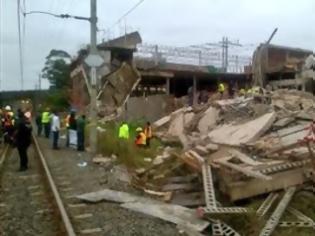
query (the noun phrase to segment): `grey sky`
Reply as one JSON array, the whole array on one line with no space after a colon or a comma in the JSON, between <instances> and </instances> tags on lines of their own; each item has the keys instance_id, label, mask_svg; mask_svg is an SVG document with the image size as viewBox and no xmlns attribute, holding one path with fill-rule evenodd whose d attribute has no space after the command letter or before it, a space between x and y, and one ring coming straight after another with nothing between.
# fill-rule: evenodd
<instances>
[{"instance_id":1,"label":"grey sky","mask_svg":"<svg viewBox=\"0 0 315 236\"><path fill-rule=\"evenodd\" d=\"M257 44L266 40L274 28L278 26L279 30L272 43L315 50L315 0L309 0L165 0L145 0L137 9L126 18L127 31L139 29L144 42L180 46L220 41L223 35L233 39L239 39L242 44ZM51 49L60 49L65 50L74 55L81 46L89 42L89 23L70 19L64 20L44 15L31 15L26 18L26 27L24 45L24 54L25 88L33 89L38 80L38 74L44 65L45 59ZM1 90L20 89L19 61L16 4L17 0L0 0L0 28L1 32L0 45L0 64ZM89 16L89 0L26 0L26 11L35 10L49 11L58 14L63 13L85 16ZM98 10L99 22L97 26L101 29L108 28L124 13L140 0L98 0ZM124 21L111 28L111 37L117 36L123 32ZM99 42L104 33L100 32L98 36Z\"/></svg>"}]
</instances>

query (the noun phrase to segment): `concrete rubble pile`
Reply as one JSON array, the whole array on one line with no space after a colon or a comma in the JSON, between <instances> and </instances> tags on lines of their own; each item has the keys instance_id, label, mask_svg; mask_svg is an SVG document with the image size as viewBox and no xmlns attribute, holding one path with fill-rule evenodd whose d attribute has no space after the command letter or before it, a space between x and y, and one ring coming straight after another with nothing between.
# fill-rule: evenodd
<instances>
[{"instance_id":1,"label":"concrete rubble pile","mask_svg":"<svg viewBox=\"0 0 315 236\"><path fill-rule=\"evenodd\" d=\"M310 94L293 90L279 90L246 98L240 97L234 99L214 101L194 108L190 107L184 107L159 120L154 123L157 135L164 143L174 143L176 139L183 147L182 151L176 151L168 152L170 157L164 161L138 174L138 182L141 186L145 186L147 192L153 189L159 191L161 195L167 191L167 197L163 197L164 201L176 204L182 204L190 207L205 202L198 212L204 217L209 217L214 220L216 215L225 214L247 214L256 210L239 207L221 207L216 195L224 196L229 205L234 202L268 194L274 194L278 191L291 189L313 183L314 168L313 149L309 142L302 142L309 134L309 128L315 115L315 98ZM185 181L177 184L169 183L171 179ZM180 202L176 198L179 194L186 201ZM199 196L202 183L204 192L203 197ZM222 226L223 222L217 224ZM173 184L172 188L168 187Z\"/></svg>"},{"instance_id":2,"label":"concrete rubble pile","mask_svg":"<svg viewBox=\"0 0 315 236\"><path fill-rule=\"evenodd\" d=\"M293 90L278 90L248 97L238 97L233 99L209 101L196 107L184 107L153 123L154 133L164 144L165 148L158 156L154 158L148 167L134 170L131 176L130 184L137 189L141 190L146 197L142 197L111 190L106 190L79 196L81 200L95 202L103 200L119 202L123 208L149 215L171 222L177 225L179 229L189 235L243 235L271 235L277 227L303 227L314 229L315 224L313 220L296 209L288 206L293 196L302 189L308 191L315 192L314 183L315 159L312 142L304 142L309 135L309 127L315 117L315 100L313 96L307 93ZM298 218L293 222L283 220L283 215L288 212ZM253 207L243 203L250 200L255 201L260 198L261 203ZM108 160L98 160L94 161L103 162ZM243 219L243 224L238 222Z\"/></svg>"}]
</instances>

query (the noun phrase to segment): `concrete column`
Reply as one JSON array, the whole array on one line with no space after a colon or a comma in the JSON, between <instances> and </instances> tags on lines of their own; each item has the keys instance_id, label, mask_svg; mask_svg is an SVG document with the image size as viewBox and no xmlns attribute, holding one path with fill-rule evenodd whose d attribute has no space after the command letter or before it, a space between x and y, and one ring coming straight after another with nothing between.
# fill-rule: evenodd
<instances>
[{"instance_id":1,"label":"concrete column","mask_svg":"<svg viewBox=\"0 0 315 236\"><path fill-rule=\"evenodd\" d=\"M195 75L193 78L193 106L196 106L198 102L197 93L197 78Z\"/></svg>"},{"instance_id":2,"label":"concrete column","mask_svg":"<svg viewBox=\"0 0 315 236\"><path fill-rule=\"evenodd\" d=\"M169 95L170 95L170 78L166 78L166 94Z\"/></svg>"}]
</instances>

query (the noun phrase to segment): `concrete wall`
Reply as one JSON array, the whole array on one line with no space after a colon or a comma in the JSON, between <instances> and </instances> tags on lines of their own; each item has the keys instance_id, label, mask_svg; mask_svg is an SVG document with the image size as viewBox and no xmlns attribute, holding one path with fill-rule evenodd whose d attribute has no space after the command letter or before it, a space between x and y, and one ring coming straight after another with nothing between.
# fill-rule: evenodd
<instances>
[{"instance_id":1,"label":"concrete wall","mask_svg":"<svg viewBox=\"0 0 315 236\"><path fill-rule=\"evenodd\" d=\"M143 97L130 97L126 105L126 109L123 116L122 115L123 119L130 120L128 121L139 119L144 119L144 120L152 122L166 115L173 109L174 109L172 102L173 98L169 96L165 95L153 95L145 98Z\"/></svg>"}]
</instances>

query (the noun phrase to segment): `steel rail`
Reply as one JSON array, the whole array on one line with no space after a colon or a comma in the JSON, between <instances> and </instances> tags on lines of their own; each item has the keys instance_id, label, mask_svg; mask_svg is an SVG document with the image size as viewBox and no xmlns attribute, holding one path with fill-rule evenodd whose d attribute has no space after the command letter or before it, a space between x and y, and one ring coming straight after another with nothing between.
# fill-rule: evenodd
<instances>
[{"instance_id":1,"label":"steel rail","mask_svg":"<svg viewBox=\"0 0 315 236\"><path fill-rule=\"evenodd\" d=\"M74 229L67 212L63 203L52 176L47 163L41 150L38 142L34 135L32 133L32 137L36 151L39 157L41 164L43 168L51 189L52 191L57 205L66 231L68 236L74 236L76 235Z\"/></svg>"},{"instance_id":2,"label":"steel rail","mask_svg":"<svg viewBox=\"0 0 315 236\"><path fill-rule=\"evenodd\" d=\"M4 149L1 154L0 161L0 169L4 163L9 149L9 145L6 145L4 148Z\"/></svg>"}]
</instances>

